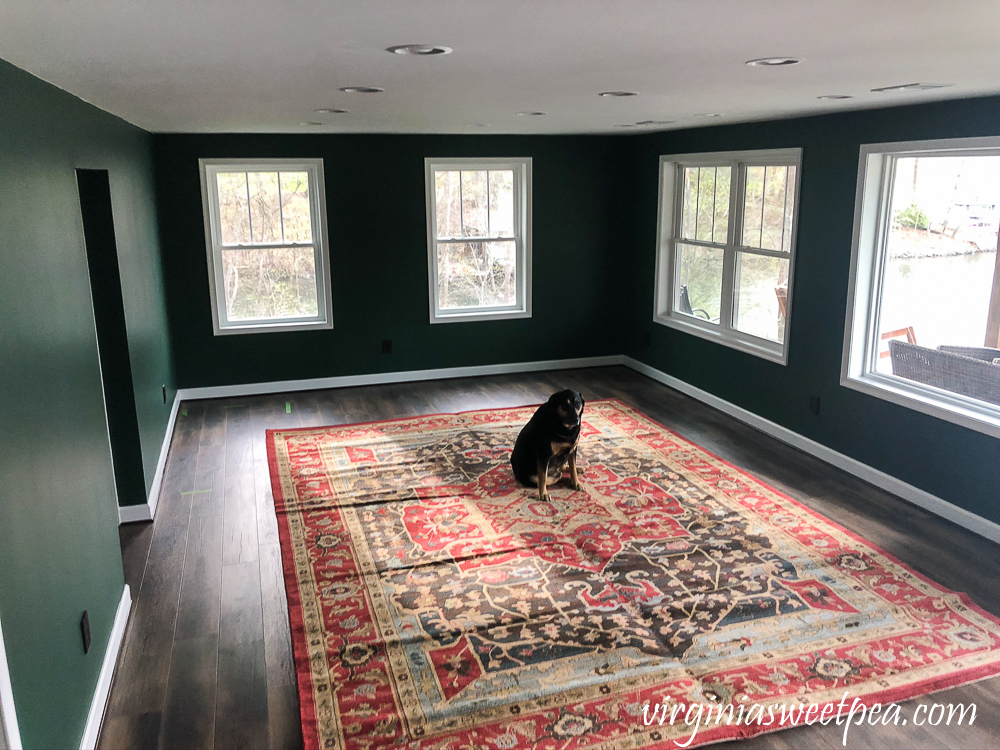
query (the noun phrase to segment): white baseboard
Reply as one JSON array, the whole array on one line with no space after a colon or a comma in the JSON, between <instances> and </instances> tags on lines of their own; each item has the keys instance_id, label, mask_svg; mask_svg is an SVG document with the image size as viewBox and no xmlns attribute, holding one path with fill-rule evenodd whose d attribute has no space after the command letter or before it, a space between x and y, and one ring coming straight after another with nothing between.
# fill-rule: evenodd
<instances>
[{"instance_id":1,"label":"white baseboard","mask_svg":"<svg viewBox=\"0 0 1000 750\"><path fill-rule=\"evenodd\" d=\"M897 496L921 508L955 523L994 542L1000 543L1000 525L946 501L925 491L764 418L630 357L626 356L622 360L624 365L721 411L756 429Z\"/></svg>"},{"instance_id":2,"label":"white baseboard","mask_svg":"<svg viewBox=\"0 0 1000 750\"><path fill-rule=\"evenodd\" d=\"M621 355L474 366L430 369L308 379L183 389L178 390L178 398L182 400L192 400L346 387L503 374L620 365L624 362Z\"/></svg>"},{"instance_id":3,"label":"white baseboard","mask_svg":"<svg viewBox=\"0 0 1000 750\"><path fill-rule=\"evenodd\" d=\"M118 510L119 514L119 523L122 524L147 521L153 520L153 514L150 504L142 504L127 506L120 506Z\"/></svg>"},{"instance_id":4,"label":"white baseboard","mask_svg":"<svg viewBox=\"0 0 1000 750\"><path fill-rule=\"evenodd\" d=\"M0 626L0 748L6 748L6 750L22 750L22 746L13 698L13 694L2 631Z\"/></svg>"},{"instance_id":5,"label":"white baseboard","mask_svg":"<svg viewBox=\"0 0 1000 750\"><path fill-rule=\"evenodd\" d=\"M125 584L105 653L97 685L95 690L80 747L81 750L95 750L108 701L118 657L123 640L131 608L130 586Z\"/></svg>"},{"instance_id":6,"label":"white baseboard","mask_svg":"<svg viewBox=\"0 0 1000 750\"><path fill-rule=\"evenodd\" d=\"M119 524L153 520L165 469L166 462L178 412L182 400L178 391L173 401L158 459L146 504L119 507Z\"/></svg>"}]
</instances>

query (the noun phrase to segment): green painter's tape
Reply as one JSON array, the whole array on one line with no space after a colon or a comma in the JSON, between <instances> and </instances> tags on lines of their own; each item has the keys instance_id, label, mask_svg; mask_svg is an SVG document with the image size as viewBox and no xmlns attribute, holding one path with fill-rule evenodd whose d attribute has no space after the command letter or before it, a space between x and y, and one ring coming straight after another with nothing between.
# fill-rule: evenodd
<instances>
[{"instance_id":1,"label":"green painter's tape","mask_svg":"<svg viewBox=\"0 0 1000 750\"><path fill-rule=\"evenodd\" d=\"M291 407L290 402L286 402L286 413L291 413Z\"/></svg>"},{"instance_id":2,"label":"green painter's tape","mask_svg":"<svg viewBox=\"0 0 1000 750\"><path fill-rule=\"evenodd\" d=\"M181 412L182 416L185 416L185 418L188 414L187 409L182 409Z\"/></svg>"},{"instance_id":3,"label":"green painter's tape","mask_svg":"<svg viewBox=\"0 0 1000 750\"><path fill-rule=\"evenodd\" d=\"M187 491L179 493L182 495L187 495L209 493L213 491L210 489L203 489L201 490Z\"/></svg>"}]
</instances>

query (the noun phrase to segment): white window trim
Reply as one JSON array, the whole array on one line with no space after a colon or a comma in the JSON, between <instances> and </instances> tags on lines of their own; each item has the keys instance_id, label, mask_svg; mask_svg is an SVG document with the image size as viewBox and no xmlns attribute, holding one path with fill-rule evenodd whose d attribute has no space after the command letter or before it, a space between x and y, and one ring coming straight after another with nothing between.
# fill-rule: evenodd
<instances>
[{"instance_id":1,"label":"white window trim","mask_svg":"<svg viewBox=\"0 0 1000 750\"><path fill-rule=\"evenodd\" d=\"M874 358L878 355L878 332L879 310L875 309L881 284L884 240L888 227L887 216L890 209L891 172L895 159L904 156L969 156L972 150L984 155L1000 155L1000 137L897 142L861 145L852 244L850 280L841 375L841 385L992 436L1000 437L1000 408L948 391L902 378L873 371Z\"/></svg>"},{"instance_id":2,"label":"white window trim","mask_svg":"<svg viewBox=\"0 0 1000 750\"><path fill-rule=\"evenodd\" d=\"M527 318L531 318L532 264L531 228L532 224L532 159L528 157L505 158L425 158L426 223L427 227L429 308L431 324ZM439 307L437 265L436 198L434 172L441 169L454 170L512 169L515 173L514 194L516 237L498 239L515 240L517 249L517 272L518 303L512 306L443 310ZM468 238L467 241L485 241L493 238Z\"/></svg>"},{"instance_id":3,"label":"white window trim","mask_svg":"<svg viewBox=\"0 0 1000 750\"><path fill-rule=\"evenodd\" d=\"M801 171L801 148L683 154L660 157L654 302L653 319L656 323L784 365L787 361L791 327ZM733 170L730 194L731 229L725 251L723 270L723 295L720 320L732 320L733 293L726 295L726 287L732 289L735 272L735 254L741 247L736 243L742 229L742 212L736 210L736 206L741 205L744 188L743 181L738 178L738 162L752 162L753 166L792 165L796 166L789 260L788 288L783 342L779 343L744 333L730 326L726 327L691 317L675 310L674 276L676 265L675 244L681 239L676 236L676 217L680 216L683 198L677 184L680 168L692 166L731 166ZM747 252L763 255L773 254L756 248L746 248Z\"/></svg>"},{"instance_id":4,"label":"white window trim","mask_svg":"<svg viewBox=\"0 0 1000 750\"><path fill-rule=\"evenodd\" d=\"M320 158L273 159L199 159L208 268L214 335L227 335L302 330L333 329L332 293L323 162ZM314 232L315 261L318 315L314 317L262 321L228 322L223 300L221 306L217 290L223 282L221 259L216 259L216 251L222 247L221 237L216 234L220 227L215 175L221 171L308 171L310 181L310 209Z\"/></svg>"}]
</instances>

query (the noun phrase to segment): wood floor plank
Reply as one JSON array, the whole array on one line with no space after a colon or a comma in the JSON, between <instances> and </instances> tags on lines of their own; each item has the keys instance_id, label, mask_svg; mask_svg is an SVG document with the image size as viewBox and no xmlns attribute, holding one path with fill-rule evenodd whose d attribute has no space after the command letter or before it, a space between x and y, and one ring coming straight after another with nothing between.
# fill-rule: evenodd
<instances>
[{"instance_id":1,"label":"wood floor plank","mask_svg":"<svg viewBox=\"0 0 1000 750\"><path fill-rule=\"evenodd\" d=\"M134 596L138 593L149 552L153 531L153 526L152 522L122 524L119 528L119 534L124 570L126 574L126 582Z\"/></svg>"},{"instance_id":2,"label":"wood floor plank","mask_svg":"<svg viewBox=\"0 0 1000 750\"><path fill-rule=\"evenodd\" d=\"M212 750L215 745L216 695L219 652L219 638L217 634L175 640L173 648L167 692L160 730L159 747L164 750Z\"/></svg>"},{"instance_id":3,"label":"wood floor plank","mask_svg":"<svg viewBox=\"0 0 1000 750\"><path fill-rule=\"evenodd\" d=\"M276 543L260 546L260 565L265 661L267 677L268 710L271 747L297 748L302 746L302 736L297 684L282 566L280 545Z\"/></svg>"},{"instance_id":4,"label":"wood floor plank","mask_svg":"<svg viewBox=\"0 0 1000 750\"><path fill-rule=\"evenodd\" d=\"M266 748L269 741L268 702L264 636L261 603L261 588L258 562L254 561L223 566L215 732L215 748Z\"/></svg>"},{"instance_id":5,"label":"wood floor plank","mask_svg":"<svg viewBox=\"0 0 1000 750\"><path fill-rule=\"evenodd\" d=\"M184 569L174 639L180 640L209 635L218 635L219 631L222 573L223 519L220 515L191 517L185 554Z\"/></svg>"}]
</instances>

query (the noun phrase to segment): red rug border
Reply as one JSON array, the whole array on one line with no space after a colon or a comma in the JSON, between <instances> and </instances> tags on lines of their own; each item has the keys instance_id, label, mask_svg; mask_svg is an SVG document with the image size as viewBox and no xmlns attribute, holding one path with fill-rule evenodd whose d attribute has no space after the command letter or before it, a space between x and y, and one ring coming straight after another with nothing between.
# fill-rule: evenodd
<instances>
[{"instance_id":1,"label":"red rug border","mask_svg":"<svg viewBox=\"0 0 1000 750\"><path fill-rule=\"evenodd\" d=\"M294 664L298 686L304 750L320 750L311 677L308 667L310 661L305 640L300 591L286 513L276 513L293 648ZM746 478L760 485L871 550L878 553L944 594L958 596L961 602L981 616L1000 626L1000 618L977 605L966 593L953 591L932 580L892 554L774 487L657 421L638 408L619 398L592 399L589 403L614 403L634 412L671 435L692 446ZM275 434L356 427L418 420L433 417L455 416L479 412L509 411L534 407L539 404L526 404L509 407L489 407L453 412L441 412L340 424L266 429L267 459L274 501L285 502L278 470L275 443ZM871 693L859 701L862 706L907 701L954 687L997 676L997 670L988 664L915 683ZM720 726L711 730L700 731L697 740L687 747L698 747L710 742L733 741L790 728L796 725L787 723L779 726L747 725L743 724ZM649 746L652 750L676 750L677 743L672 739ZM837 701L821 705L838 706ZM303 671L300 664L307 665Z\"/></svg>"}]
</instances>

